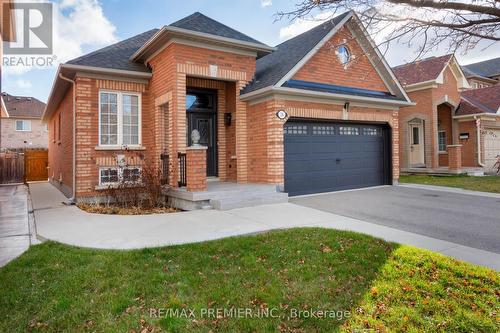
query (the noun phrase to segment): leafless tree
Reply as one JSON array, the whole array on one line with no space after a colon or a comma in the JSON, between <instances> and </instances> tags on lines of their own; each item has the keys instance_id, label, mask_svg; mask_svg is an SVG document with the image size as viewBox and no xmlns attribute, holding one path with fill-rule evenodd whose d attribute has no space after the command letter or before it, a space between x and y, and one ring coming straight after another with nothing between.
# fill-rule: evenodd
<instances>
[{"instance_id":1,"label":"leafless tree","mask_svg":"<svg viewBox=\"0 0 500 333\"><path fill-rule=\"evenodd\" d=\"M278 12L277 19L287 18L293 20L297 19L312 18L319 12L331 12L332 16L347 10L353 10L364 24L373 39L377 41L382 51L386 51L393 40L405 46L417 48L417 59L439 47L444 49L448 52L455 52L460 49L465 52L477 46L478 42L485 40L488 47L500 42L500 0L337 0L299 0L294 9L290 11Z\"/></svg>"}]
</instances>

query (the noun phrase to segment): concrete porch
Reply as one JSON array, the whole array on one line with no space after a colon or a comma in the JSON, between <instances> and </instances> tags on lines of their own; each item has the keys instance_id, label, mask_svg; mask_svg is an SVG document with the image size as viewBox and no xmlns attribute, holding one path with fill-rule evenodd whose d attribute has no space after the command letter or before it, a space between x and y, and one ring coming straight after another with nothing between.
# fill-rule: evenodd
<instances>
[{"instance_id":1,"label":"concrete porch","mask_svg":"<svg viewBox=\"0 0 500 333\"><path fill-rule=\"evenodd\" d=\"M249 184L230 182L225 182L217 180L207 180L206 190L193 192L184 187L170 188L166 194L169 198L171 205L180 209L186 210L207 209L227 210L237 208L249 207L266 204L283 203L288 202L288 194L278 191L277 186L272 184Z\"/></svg>"},{"instance_id":2,"label":"concrete porch","mask_svg":"<svg viewBox=\"0 0 500 333\"><path fill-rule=\"evenodd\" d=\"M458 175L479 176L484 176L484 169L479 167L463 167L459 170L451 170L447 167L439 167L435 168L401 168L401 174L416 174L439 175Z\"/></svg>"}]
</instances>

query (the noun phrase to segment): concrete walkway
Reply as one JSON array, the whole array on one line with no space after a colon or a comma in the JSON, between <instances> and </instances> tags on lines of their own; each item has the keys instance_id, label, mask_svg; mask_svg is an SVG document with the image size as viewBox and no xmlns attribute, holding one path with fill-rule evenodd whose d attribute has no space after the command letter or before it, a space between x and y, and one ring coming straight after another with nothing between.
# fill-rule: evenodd
<instances>
[{"instance_id":1,"label":"concrete walkway","mask_svg":"<svg viewBox=\"0 0 500 333\"><path fill-rule=\"evenodd\" d=\"M205 210L178 213L136 216L99 215L86 213L74 206L65 206L60 203L65 199L59 191L47 183L30 185L38 233L39 237L77 246L107 249L132 249L198 242L233 236L257 233L271 230L298 227L320 227L354 231L364 233L390 241L411 245L435 251L466 261L500 270L500 255L472 248L350 218L289 203L243 208L227 211Z\"/></svg>"},{"instance_id":2,"label":"concrete walkway","mask_svg":"<svg viewBox=\"0 0 500 333\"><path fill-rule=\"evenodd\" d=\"M28 249L31 243L31 237L33 225L30 225L30 220L28 212L29 201L28 188L24 185L2 185L0 188L0 267L5 265Z\"/></svg>"}]
</instances>

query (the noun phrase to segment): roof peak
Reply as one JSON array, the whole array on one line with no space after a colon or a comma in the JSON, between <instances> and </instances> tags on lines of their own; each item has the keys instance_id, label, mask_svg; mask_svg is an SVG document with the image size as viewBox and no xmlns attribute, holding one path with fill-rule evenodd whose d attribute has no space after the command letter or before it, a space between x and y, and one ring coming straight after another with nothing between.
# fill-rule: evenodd
<instances>
[{"instance_id":1,"label":"roof peak","mask_svg":"<svg viewBox=\"0 0 500 333\"><path fill-rule=\"evenodd\" d=\"M167 27L172 27L210 34L216 36L225 37L247 42L265 45L265 44L243 33L220 22L198 11L191 14L166 26Z\"/></svg>"},{"instance_id":2,"label":"roof peak","mask_svg":"<svg viewBox=\"0 0 500 333\"><path fill-rule=\"evenodd\" d=\"M308 33L311 33L312 31L321 30L320 28L325 29L327 24L331 24L331 26L329 30L333 29L334 27L338 25L339 20L341 20L346 16L353 12L354 11L350 10L338 15L318 24L318 25L311 28L295 36L288 39L277 45L275 46L277 47L295 39L299 38Z\"/></svg>"}]
</instances>

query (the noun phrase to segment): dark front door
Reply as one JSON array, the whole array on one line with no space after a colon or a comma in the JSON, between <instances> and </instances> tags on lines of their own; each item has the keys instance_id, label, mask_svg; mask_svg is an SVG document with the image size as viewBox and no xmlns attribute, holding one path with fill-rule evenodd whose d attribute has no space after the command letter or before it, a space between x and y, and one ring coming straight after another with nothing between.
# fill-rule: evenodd
<instances>
[{"instance_id":1,"label":"dark front door","mask_svg":"<svg viewBox=\"0 0 500 333\"><path fill-rule=\"evenodd\" d=\"M192 145L191 134L194 129L197 129L200 134L200 144L207 147L207 176L218 177L217 149L216 114L216 96L215 92L207 90L188 90L186 97L187 121L187 127L188 145Z\"/></svg>"},{"instance_id":2,"label":"dark front door","mask_svg":"<svg viewBox=\"0 0 500 333\"><path fill-rule=\"evenodd\" d=\"M390 184L390 149L388 131L385 126L374 124L324 122L311 122L300 120L291 120L284 125L285 173L285 191L292 195L297 195L358 188L386 184Z\"/></svg>"}]
</instances>

